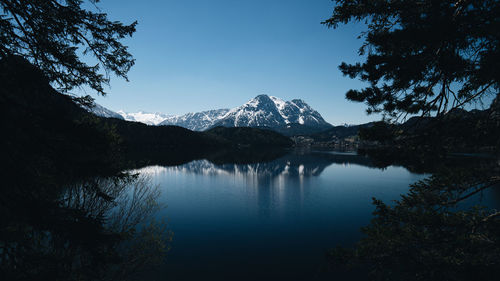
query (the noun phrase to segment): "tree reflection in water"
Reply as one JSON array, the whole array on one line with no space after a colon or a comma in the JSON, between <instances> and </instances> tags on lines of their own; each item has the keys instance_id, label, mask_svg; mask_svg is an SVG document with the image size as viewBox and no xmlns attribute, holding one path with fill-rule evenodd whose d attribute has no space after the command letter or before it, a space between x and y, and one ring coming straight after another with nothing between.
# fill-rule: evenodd
<instances>
[{"instance_id":1,"label":"tree reflection in water","mask_svg":"<svg viewBox=\"0 0 500 281\"><path fill-rule=\"evenodd\" d=\"M2 212L5 217L1 224L0 261L2 280L125 280L131 278L136 273L162 263L168 250L172 235L169 231L165 222L155 220L154 215L162 206L157 202L160 192L158 186L153 186L148 178L144 176L123 174L118 176L103 178L98 177L67 186L55 196L37 196L38 200L23 200L17 195L18 202L10 202L10 212Z\"/></svg>"},{"instance_id":2,"label":"tree reflection in water","mask_svg":"<svg viewBox=\"0 0 500 281\"><path fill-rule=\"evenodd\" d=\"M362 229L364 236L353 248L338 247L328 254L332 271L338 280L497 280L500 273L500 212L496 208L495 198L500 186L500 163L496 157L462 167L442 167L430 177L411 185L410 191L398 200L390 204L374 199L375 210L370 224Z\"/></svg>"}]
</instances>

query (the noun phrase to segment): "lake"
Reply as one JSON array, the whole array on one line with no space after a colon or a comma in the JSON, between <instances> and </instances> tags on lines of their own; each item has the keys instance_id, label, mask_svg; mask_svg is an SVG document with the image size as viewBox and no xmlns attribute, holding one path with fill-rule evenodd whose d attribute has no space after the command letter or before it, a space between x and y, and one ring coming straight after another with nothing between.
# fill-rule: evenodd
<instances>
[{"instance_id":1,"label":"lake","mask_svg":"<svg viewBox=\"0 0 500 281\"><path fill-rule=\"evenodd\" d=\"M214 164L206 160L198 160L182 165L166 167L150 166L133 171L148 176L153 184L158 186L161 192L159 201L168 206L155 216L159 219L166 219L174 236L165 267L154 274L155 280L308 280L321 279L325 263L325 254L327 250L339 245L346 246L352 245L361 237L360 228L368 224L372 216L372 197L388 202L398 199L409 190L409 184L425 178L425 174L411 172L402 166L388 166L380 169L367 157L355 153L296 151L269 162L246 164Z\"/></svg>"},{"instance_id":2,"label":"lake","mask_svg":"<svg viewBox=\"0 0 500 281\"><path fill-rule=\"evenodd\" d=\"M274 151L241 149L237 151L214 151L201 159L188 158L180 153L148 154L130 159L124 169L133 173L114 173L75 178L70 175L58 174L34 180L15 173L4 181L3 191L0 242L3 248L0 264L5 271L6 280L176 280L366 280L366 276L356 279L352 272L347 273L328 267L326 253L337 246L350 247L362 237L360 228L369 224L374 210L373 196L391 205L410 190L409 185L443 169L454 174L464 170L473 172L499 169L499 158L473 155L457 155L435 156L377 153L369 157L362 154L327 151ZM491 210L500 209L500 187L494 186L465 199L459 208L468 208L480 202ZM364 275L358 270L355 274Z\"/></svg>"}]
</instances>

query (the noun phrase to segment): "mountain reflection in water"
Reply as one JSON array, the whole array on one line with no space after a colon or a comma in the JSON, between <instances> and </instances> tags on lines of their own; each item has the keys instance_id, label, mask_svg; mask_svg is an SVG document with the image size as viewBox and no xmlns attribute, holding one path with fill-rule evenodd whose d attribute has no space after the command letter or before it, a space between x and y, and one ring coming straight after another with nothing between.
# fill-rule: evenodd
<instances>
[{"instance_id":1,"label":"mountain reflection in water","mask_svg":"<svg viewBox=\"0 0 500 281\"><path fill-rule=\"evenodd\" d=\"M41 280L49 278L64 280L125 280L130 277L146 280L321 280L326 250L339 245L351 245L361 237L359 228L368 224L373 213L372 196L389 203L409 191L409 185L425 177L440 165L451 166L458 164L476 165L475 159L452 159L448 162L406 157L398 162L384 155L383 159L354 153L319 151L293 151L287 154L280 151L241 151L233 152L213 152L203 161L188 157L174 158L168 151L151 159L143 155L129 167L144 167L132 170L124 177L96 177L62 185L58 188L36 184L25 184L3 190L3 197L0 244L4 249L0 258L1 269L7 280ZM498 205L498 192L485 195L486 201ZM154 270L144 270L143 266L149 267L154 264L161 265ZM133 274L142 267L140 275ZM172 242L170 229L175 233ZM165 228L165 220L170 228Z\"/></svg>"},{"instance_id":2,"label":"mountain reflection in water","mask_svg":"<svg viewBox=\"0 0 500 281\"><path fill-rule=\"evenodd\" d=\"M307 177L318 176L323 172L325 168L333 164L346 165L357 165L372 168L378 168L369 157L348 152L344 153L334 152L298 152L296 151L274 160L266 162L245 164L216 164L208 160L197 160L184 164L176 166L151 166L130 171L136 173L156 174L168 171L173 172L193 173L203 175L235 175L266 178L264 177L274 178L282 176L291 177Z\"/></svg>"},{"instance_id":3,"label":"mountain reflection in water","mask_svg":"<svg viewBox=\"0 0 500 281\"><path fill-rule=\"evenodd\" d=\"M166 218L175 235L165 268L157 275L176 280L196 280L206 278L210 280L312 280L320 269L325 252L338 243L352 243L360 236L358 228L368 222L372 213L371 197L376 196L383 199L394 200L409 189L407 185L425 176L409 172L404 167L388 166L377 166L369 157L352 153L301 151L294 151L267 161L245 163L242 158L237 164L226 161L197 160L177 166L166 166L154 165L131 171L149 175L155 184L159 185L162 192L160 201L169 207L158 214L158 218Z\"/></svg>"}]
</instances>

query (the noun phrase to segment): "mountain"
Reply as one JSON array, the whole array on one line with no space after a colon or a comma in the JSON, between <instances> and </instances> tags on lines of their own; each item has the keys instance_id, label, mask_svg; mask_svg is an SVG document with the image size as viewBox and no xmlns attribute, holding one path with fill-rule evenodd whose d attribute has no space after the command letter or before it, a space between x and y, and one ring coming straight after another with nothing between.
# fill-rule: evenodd
<instances>
[{"instance_id":1,"label":"mountain","mask_svg":"<svg viewBox=\"0 0 500 281\"><path fill-rule=\"evenodd\" d=\"M169 118L174 118L176 116L159 113L150 113L141 111L132 113L128 113L121 110L117 112L115 112L102 106L96 103L93 108L83 107L88 111L100 117L111 118L115 118L123 120L143 123L149 125L158 125L163 121Z\"/></svg>"},{"instance_id":2,"label":"mountain","mask_svg":"<svg viewBox=\"0 0 500 281\"><path fill-rule=\"evenodd\" d=\"M108 118L115 118L123 120L125 120L123 116L118 113L108 109L98 104L94 103L94 106L92 107L84 107L86 110L98 116Z\"/></svg>"},{"instance_id":3,"label":"mountain","mask_svg":"<svg viewBox=\"0 0 500 281\"><path fill-rule=\"evenodd\" d=\"M225 109L213 110L195 113L190 113L180 116L170 117L158 125L175 125L184 127L193 130L201 131L220 126L225 127L254 127L271 129L287 135L320 132L333 126L326 122L318 112L313 109L302 100L296 99L289 101L285 101L276 97L265 95L260 95L241 106L231 109Z\"/></svg>"},{"instance_id":4,"label":"mountain","mask_svg":"<svg viewBox=\"0 0 500 281\"><path fill-rule=\"evenodd\" d=\"M141 111L133 113L128 113L121 110L117 112L111 110L100 105L95 102L94 107L83 107L88 111L100 117L111 118L115 118L123 120L143 123L149 125L157 125L168 118L176 117L175 116L159 113L150 113Z\"/></svg>"},{"instance_id":5,"label":"mountain","mask_svg":"<svg viewBox=\"0 0 500 281\"><path fill-rule=\"evenodd\" d=\"M150 174L166 172L166 170L175 171L181 171L196 174L210 175L225 174L230 174L242 177L247 177L253 180L267 180L279 178L285 175L290 178L309 177L315 177L321 175L325 168L331 165L341 165L352 164L370 168L387 167L385 166L378 166L369 158L362 155L343 153L307 152L294 150L285 154L280 155L267 161L251 162L224 161L220 162L210 158L196 161L192 161L182 165L176 166L161 166L161 163L151 163L156 165L141 169L141 171ZM254 153L258 154L260 152L256 151Z\"/></svg>"},{"instance_id":6,"label":"mountain","mask_svg":"<svg viewBox=\"0 0 500 281\"><path fill-rule=\"evenodd\" d=\"M259 95L241 106L231 109L218 109L186 114L178 116L159 113L149 113L145 112L129 113L122 111L114 112L99 105L92 112L99 116L121 118L128 121L134 121L144 123L148 125L171 125L183 127L195 131L204 131L218 126L225 127L253 127L273 130L289 136L296 135L317 133L323 131L332 127L332 125L326 122L319 113L302 100L298 99L294 99L290 101L285 101L276 97L265 95Z\"/></svg>"},{"instance_id":7,"label":"mountain","mask_svg":"<svg viewBox=\"0 0 500 281\"><path fill-rule=\"evenodd\" d=\"M141 111L134 113L128 113L121 110L117 113L122 116L124 120L131 121L140 122L149 125L158 125L166 119L169 118L174 117L174 116L161 113L150 113Z\"/></svg>"},{"instance_id":8,"label":"mountain","mask_svg":"<svg viewBox=\"0 0 500 281\"><path fill-rule=\"evenodd\" d=\"M285 128L291 124L297 124L322 130L332 126L325 121L319 113L313 109L302 100L298 99L287 101L274 97L266 95L260 95L241 106L230 110L220 121L215 124L216 126L235 127L268 127L272 129Z\"/></svg>"},{"instance_id":9,"label":"mountain","mask_svg":"<svg viewBox=\"0 0 500 281\"><path fill-rule=\"evenodd\" d=\"M215 123L225 116L230 110L228 109L220 109L216 110L212 110L194 113L189 113L179 116L169 116L162 122L158 125L174 125L179 126L193 130L198 131L203 131L213 127Z\"/></svg>"}]
</instances>

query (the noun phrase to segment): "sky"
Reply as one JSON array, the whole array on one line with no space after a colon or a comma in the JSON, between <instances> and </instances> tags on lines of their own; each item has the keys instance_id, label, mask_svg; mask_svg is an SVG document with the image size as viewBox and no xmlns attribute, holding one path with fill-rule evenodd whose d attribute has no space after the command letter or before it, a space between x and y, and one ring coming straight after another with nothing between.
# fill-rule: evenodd
<instances>
[{"instance_id":1,"label":"sky","mask_svg":"<svg viewBox=\"0 0 500 281\"><path fill-rule=\"evenodd\" d=\"M169 114L180 114L220 108L232 108L240 105L260 94L266 94L287 100L302 99L321 114L325 120L335 125L344 124L358 124L380 119L378 115L366 116L365 105L345 100L346 90L363 88L362 82L343 76L338 67L342 61L350 63L361 61L357 51L363 42L357 37L364 27L358 24L349 24L336 29L329 29L320 23L332 14L334 3L329 0L151 0L146 1L128 0L102 0L97 6L113 20L118 20L126 24L138 21L137 31L132 38L123 41L135 58L136 63L129 73L129 82L112 76L108 95L104 97L92 95L98 103L112 110L157 112Z\"/></svg>"}]
</instances>

